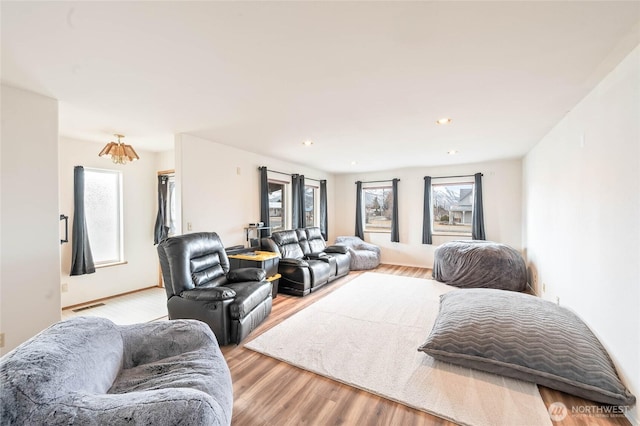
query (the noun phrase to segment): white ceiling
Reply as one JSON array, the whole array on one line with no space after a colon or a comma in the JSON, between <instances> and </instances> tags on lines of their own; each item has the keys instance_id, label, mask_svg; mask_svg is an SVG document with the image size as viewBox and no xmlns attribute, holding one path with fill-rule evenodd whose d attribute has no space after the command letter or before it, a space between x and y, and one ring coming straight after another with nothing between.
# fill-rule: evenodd
<instances>
[{"instance_id":1,"label":"white ceiling","mask_svg":"<svg viewBox=\"0 0 640 426\"><path fill-rule=\"evenodd\" d=\"M173 148L173 134L184 132L210 140L336 173L474 162L522 156L640 42L640 2L173 2L1 2L2 82L59 99L61 135L104 144L113 139L112 133L123 133L134 148L159 151ZM434 122L445 115L454 119L450 126L438 126ZM301 145L306 138L314 141L312 148ZM460 151L456 156L446 155L451 148Z\"/></svg>"}]
</instances>

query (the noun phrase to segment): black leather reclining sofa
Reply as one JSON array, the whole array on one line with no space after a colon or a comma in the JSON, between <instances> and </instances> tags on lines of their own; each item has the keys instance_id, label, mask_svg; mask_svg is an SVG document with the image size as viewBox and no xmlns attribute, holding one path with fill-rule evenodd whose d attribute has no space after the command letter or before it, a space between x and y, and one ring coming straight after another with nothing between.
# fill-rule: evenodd
<instances>
[{"instance_id":1,"label":"black leather reclining sofa","mask_svg":"<svg viewBox=\"0 0 640 426\"><path fill-rule=\"evenodd\" d=\"M278 271L282 276L279 282L279 292L300 296L304 296L330 282L349 273L350 255L347 247L341 245L327 246L318 227L310 227L291 230L274 232L271 236L261 240L262 249L280 254Z\"/></svg>"}]
</instances>

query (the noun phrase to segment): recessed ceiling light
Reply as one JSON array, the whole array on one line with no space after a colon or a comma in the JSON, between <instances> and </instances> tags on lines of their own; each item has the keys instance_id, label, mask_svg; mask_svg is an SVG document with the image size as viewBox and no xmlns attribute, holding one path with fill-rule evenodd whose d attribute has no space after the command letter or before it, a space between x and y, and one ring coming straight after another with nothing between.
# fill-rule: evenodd
<instances>
[{"instance_id":1,"label":"recessed ceiling light","mask_svg":"<svg viewBox=\"0 0 640 426\"><path fill-rule=\"evenodd\" d=\"M310 146L313 145L313 141L309 140L305 140L305 141L301 143L306 146Z\"/></svg>"},{"instance_id":2,"label":"recessed ceiling light","mask_svg":"<svg viewBox=\"0 0 640 426\"><path fill-rule=\"evenodd\" d=\"M440 125L446 125L451 123L452 121L452 119L447 117L444 117L437 120L436 123Z\"/></svg>"},{"instance_id":3,"label":"recessed ceiling light","mask_svg":"<svg viewBox=\"0 0 640 426\"><path fill-rule=\"evenodd\" d=\"M450 155L454 155L458 153L458 151L456 150L449 150L447 153Z\"/></svg>"},{"instance_id":4,"label":"recessed ceiling light","mask_svg":"<svg viewBox=\"0 0 640 426\"><path fill-rule=\"evenodd\" d=\"M351 165L357 165L358 164L357 161L351 161Z\"/></svg>"}]
</instances>

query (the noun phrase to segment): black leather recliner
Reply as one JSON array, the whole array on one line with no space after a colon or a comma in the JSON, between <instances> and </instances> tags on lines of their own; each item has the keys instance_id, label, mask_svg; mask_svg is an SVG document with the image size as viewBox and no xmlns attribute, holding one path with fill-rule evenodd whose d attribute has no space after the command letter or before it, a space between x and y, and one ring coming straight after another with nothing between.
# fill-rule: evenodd
<instances>
[{"instance_id":1,"label":"black leather recliner","mask_svg":"<svg viewBox=\"0 0 640 426\"><path fill-rule=\"evenodd\" d=\"M341 245L327 246L318 227L311 227L275 232L269 237L261 240L262 249L275 252L281 256L279 263L278 271L281 275L278 291L298 296L304 296L330 282L349 273L350 255L347 247Z\"/></svg>"},{"instance_id":2,"label":"black leather recliner","mask_svg":"<svg viewBox=\"0 0 640 426\"><path fill-rule=\"evenodd\" d=\"M196 319L207 323L213 331L220 345L232 343L238 344L268 316L272 309L271 283L265 280L265 270L258 268L243 268L231 270L228 258L219 236L215 233L200 232L167 238L157 245L164 283L168 298L167 304L169 319Z\"/></svg>"}]
</instances>

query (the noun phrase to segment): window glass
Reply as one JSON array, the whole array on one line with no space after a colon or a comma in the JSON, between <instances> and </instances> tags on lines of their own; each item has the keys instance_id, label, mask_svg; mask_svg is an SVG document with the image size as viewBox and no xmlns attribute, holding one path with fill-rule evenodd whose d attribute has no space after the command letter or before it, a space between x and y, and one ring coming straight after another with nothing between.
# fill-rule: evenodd
<instances>
[{"instance_id":1,"label":"window glass","mask_svg":"<svg viewBox=\"0 0 640 426\"><path fill-rule=\"evenodd\" d=\"M87 225L87 230L93 257L96 265L123 262L122 217L122 174L118 171L90 169L85 169L85 209Z\"/></svg>"},{"instance_id":2,"label":"window glass","mask_svg":"<svg viewBox=\"0 0 640 426\"><path fill-rule=\"evenodd\" d=\"M364 206L364 213L365 217L364 224L365 231L376 231L391 232L391 220L393 205L393 191L391 186L383 187L371 187L362 189L362 199Z\"/></svg>"},{"instance_id":3,"label":"window glass","mask_svg":"<svg viewBox=\"0 0 640 426\"><path fill-rule=\"evenodd\" d=\"M463 235L471 235L473 207L473 195L474 183L456 183L452 184L432 184L433 232L453 233Z\"/></svg>"},{"instance_id":4,"label":"window glass","mask_svg":"<svg viewBox=\"0 0 640 426\"><path fill-rule=\"evenodd\" d=\"M277 231L284 230L286 225L285 222L285 184L280 182L276 182L268 181L269 201L269 216L271 231Z\"/></svg>"},{"instance_id":5,"label":"window glass","mask_svg":"<svg viewBox=\"0 0 640 426\"><path fill-rule=\"evenodd\" d=\"M312 186L305 186L304 196L305 216L305 220L306 226L316 226L316 201L316 188Z\"/></svg>"},{"instance_id":6,"label":"window glass","mask_svg":"<svg viewBox=\"0 0 640 426\"><path fill-rule=\"evenodd\" d=\"M168 184L167 193L167 204L165 209L166 213L166 223L165 225L169 228L168 232L168 236L172 236L176 234L177 227L176 220L176 209L175 186L175 176L171 175L168 179L167 184Z\"/></svg>"}]
</instances>

